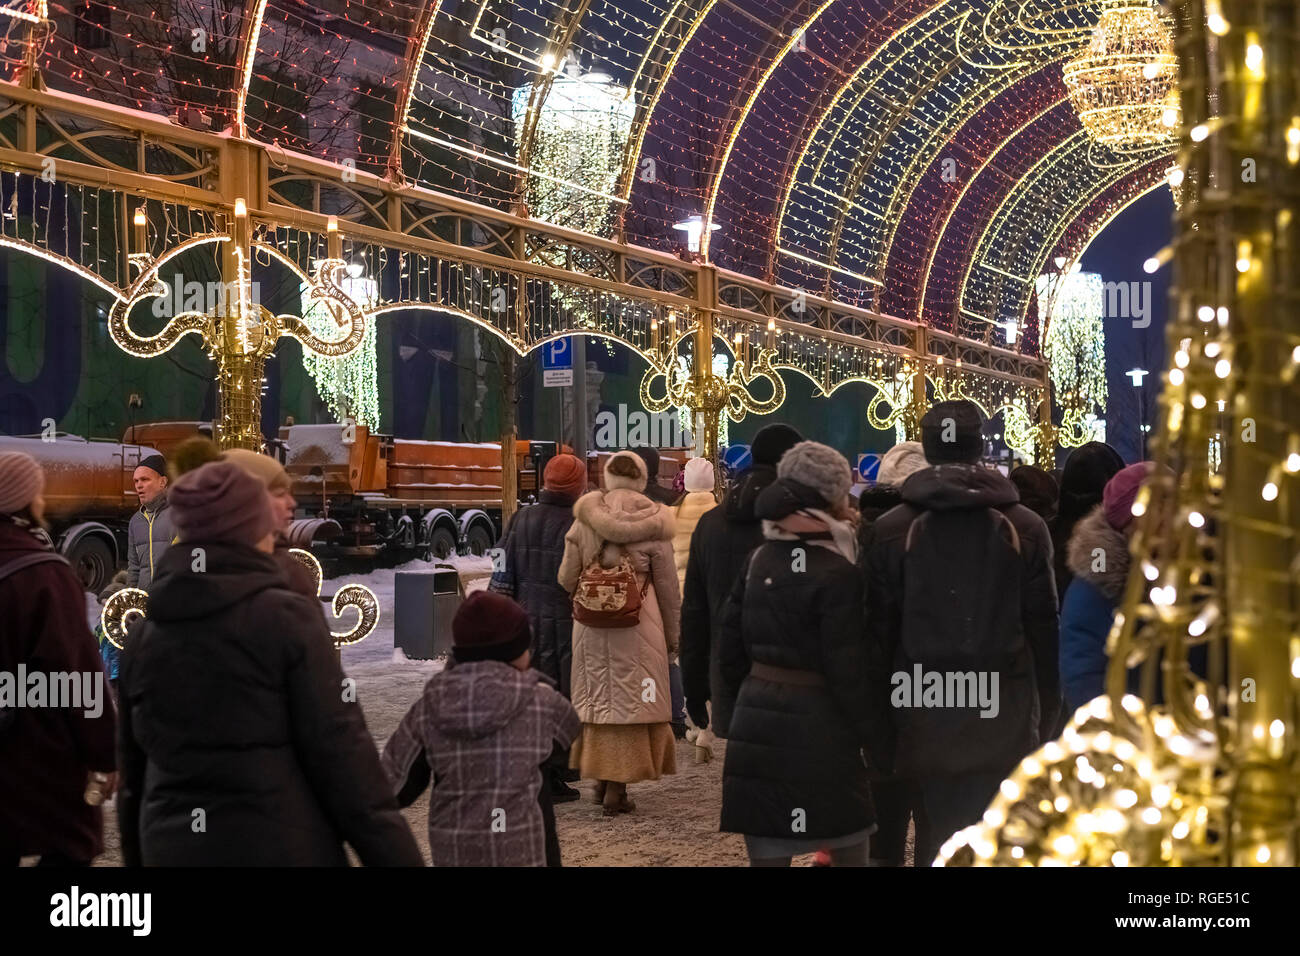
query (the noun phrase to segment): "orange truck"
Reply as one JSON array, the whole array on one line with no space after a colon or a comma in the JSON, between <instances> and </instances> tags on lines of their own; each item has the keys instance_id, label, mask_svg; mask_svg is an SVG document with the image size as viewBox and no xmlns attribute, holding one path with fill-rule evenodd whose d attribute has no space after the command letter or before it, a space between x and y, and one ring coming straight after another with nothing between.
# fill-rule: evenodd
<instances>
[{"instance_id":1,"label":"orange truck","mask_svg":"<svg viewBox=\"0 0 1300 956\"><path fill-rule=\"evenodd\" d=\"M394 558L422 553L442 558L459 550L479 556L494 546L501 533L502 472L500 443L461 443L399 439L369 431L363 425L284 425L278 434L300 514L290 533L291 543L304 547L313 542L325 542L327 552L339 556L385 555ZM537 466L555 453L555 443L520 441L515 448L520 498L524 500L537 490Z\"/></svg>"},{"instance_id":2,"label":"orange truck","mask_svg":"<svg viewBox=\"0 0 1300 956\"><path fill-rule=\"evenodd\" d=\"M396 563L421 555L442 558L457 552L481 555L494 546L502 530L502 472L500 444L406 440L371 432L362 425L284 425L272 447L292 478L297 510L289 535L292 546L309 548L323 558L381 558ZM141 459L157 452L168 458L179 443L197 434L211 435L211 422L178 421L139 424L128 428L120 441L87 439L67 434L0 438L0 450L25 450L41 463L47 475L47 513L56 544L73 565L87 590L99 591L125 561L128 520L138 507L131 474ZM556 443L519 440L515 447L519 500L526 503L538 490L537 472L557 450ZM660 482L666 486L685 462L685 449L661 449ZM606 452L590 454L588 464L592 486L600 486ZM568 445L557 449L572 454Z\"/></svg>"},{"instance_id":3,"label":"orange truck","mask_svg":"<svg viewBox=\"0 0 1300 956\"><path fill-rule=\"evenodd\" d=\"M106 586L125 559L128 523L139 505L131 478L140 460L159 451L155 447L135 442L125 435L123 441L92 440L60 431L38 436L0 436L0 452L20 451L28 453L41 464L45 473L45 517L58 550L68 559L86 589L96 591Z\"/></svg>"}]
</instances>

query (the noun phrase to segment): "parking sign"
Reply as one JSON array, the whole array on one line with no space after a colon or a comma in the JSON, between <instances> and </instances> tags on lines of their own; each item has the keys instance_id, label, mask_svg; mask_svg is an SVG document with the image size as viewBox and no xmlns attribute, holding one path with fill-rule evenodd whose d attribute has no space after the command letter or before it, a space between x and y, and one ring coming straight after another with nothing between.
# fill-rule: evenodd
<instances>
[{"instance_id":1,"label":"parking sign","mask_svg":"<svg viewBox=\"0 0 1300 956\"><path fill-rule=\"evenodd\" d=\"M543 387L573 386L573 378L571 336L553 340L543 347Z\"/></svg>"}]
</instances>

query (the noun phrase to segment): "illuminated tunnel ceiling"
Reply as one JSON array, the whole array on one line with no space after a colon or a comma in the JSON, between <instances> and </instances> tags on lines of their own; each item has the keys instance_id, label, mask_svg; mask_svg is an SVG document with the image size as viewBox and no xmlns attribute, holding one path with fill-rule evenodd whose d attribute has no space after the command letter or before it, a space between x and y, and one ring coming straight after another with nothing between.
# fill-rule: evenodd
<instances>
[{"instance_id":1,"label":"illuminated tunnel ceiling","mask_svg":"<svg viewBox=\"0 0 1300 956\"><path fill-rule=\"evenodd\" d=\"M46 42L40 60L48 85L167 115L188 107L205 111L219 128L244 117L247 136L364 169L507 209L518 191L519 169L540 154L540 132L525 119L575 70L602 73L623 90L627 120L607 189L589 190L610 213L598 222L551 213L556 221L658 249L680 249L684 235L672 225L693 214L712 215L707 257L717 265L978 338L990 338L1008 319L1025 321L1024 349L1038 347L1033 278L1058 256L1073 258L1124 205L1162 182L1171 160L1168 147L1120 154L1090 144L1066 97L1060 65L1083 48L1105 2L978 0L736 0L512 2L505 0L317 0L180 0L168 4L87 5L102 13L98 36L70 23ZM195 29L205 30L204 51L195 51ZM35 8L37 0L9 0L6 6Z\"/></svg>"}]
</instances>

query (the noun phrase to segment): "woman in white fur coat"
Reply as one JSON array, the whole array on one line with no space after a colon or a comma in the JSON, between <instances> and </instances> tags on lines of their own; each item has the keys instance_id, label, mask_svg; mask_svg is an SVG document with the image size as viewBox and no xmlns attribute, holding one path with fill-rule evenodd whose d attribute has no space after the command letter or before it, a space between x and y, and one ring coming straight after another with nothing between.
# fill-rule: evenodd
<instances>
[{"instance_id":1,"label":"woman in white fur coat","mask_svg":"<svg viewBox=\"0 0 1300 956\"><path fill-rule=\"evenodd\" d=\"M595 796L607 815L630 812L636 807L627 795L627 784L676 773L674 736L671 727L669 656L677 651L680 621L680 594L671 545L676 525L672 510L642 494L648 476L643 461L631 452L619 452L611 456L604 467L605 490L586 494L574 504L575 521L565 536L565 550L558 576L560 585L572 595L584 568L599 556L604 567L614 567L624 552L630 557L639 584L645 586L637 625L625 628L591 627L575 620L572 641L572 702L583 722L582 732L571 748L571 766L578 768L583 778L597 780Z\"/></svg>"},{"instance_id":2,"label":"woman in white fur coat","mask_svg":"<svg viewBox=\"0 0 1300 956\"><path fill-rule=\"evenodd\" d=\"M714 467L707 458L697 457L689 460L685 467L685 495L676 506L676 531L673 541L674 556L680 589L684 591L686 569L692 535L702 515L718 505L714 495Z\"/></svg>"}]
</instances>

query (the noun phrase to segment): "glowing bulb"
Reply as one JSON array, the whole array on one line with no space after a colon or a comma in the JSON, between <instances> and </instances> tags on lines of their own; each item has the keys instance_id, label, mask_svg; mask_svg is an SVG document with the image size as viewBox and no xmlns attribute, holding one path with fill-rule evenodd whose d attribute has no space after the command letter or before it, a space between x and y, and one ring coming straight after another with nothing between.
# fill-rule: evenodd
<instances>
[{"instance_id":1,"label":"glowing bulb","mask_svg":"<svg viewBox=\"0 0 1300 956\"><path fill-rule=\"evenodd\" d=\"M1153 80L1160 74L1160 65L1155 63L1148 63L1143 66L1142 71L1143 77L1148 80Z\"/></svg>"},{"instance_id":2,"label":"glowing bulb","mask_svg":"<svg viewBox=\"0 0 1300 956\"><path fill-rule=\"evenodd\" d=\"M1215 369L1215 373L1218 378L1223 379L1227 378L1231 371L1231 363L1227 358L1223 358L1216 361Z\"/></svg>"},{"instance_id":3,"label":"glowing bulb","mask_svg":"<svg viewBox=\"0 0 1300 956\"><path fill-rule=\"evenodd\" d=\"M1137 793L1131 789L1126 788L1121 790L1116 794L1115 801L1116 805L1123 809L1127 809L1132 807L1137 804L1138 798Z\"/></svg>"},{"instance_id":4,"label":"glowing bulb","mask_svg":"<svg viewBox=\"0 0 1300 956\"><path fill-rule=\"evenodd\" d=\"M1009 800L1013 801L1019 798L1021 790L1018 784L1012 780L1008 779L1003 781L1000 787L1001 793Z\"/></svg>"},{"instance_id":5,"label":"glowing bulb","mask_svg":"<svg viewBox=\"0 0 1300 956\"><path fill-rule=\"evenodd\" d=\"M1185 380L1184 372L1178 368L1170 369L1169 376L1169 381L1172 385L1181 386Z\"/></svg>"},{"instance_id":6,"label":"glowing bulb","mask_svg":"<svg viewBox=\"0 0 1300 956\"><path fill-rule=\"evenodd\" d=\"M1268 481L1262 488L1261 493L1263 500L1268 501L1273 501L1277 499L1279 493L1279 489L1276 483L1272 481Z\"/></svg>"},{"instance_id":7,"label":"glowing bulb","mask_svg":"<svg viewBox=\"0 0 1300 956\"><path fill-rule=\"evenodd\" d=\"M1245 273L1249 271L1251 267L1251 262L1249 258L1241 258L1236 261L1236 268L1239 273Z\"/></svg>"},{"instance_id":8,"label":"glowing bulb","mask_svg":"<svg viewBox=\"0 0 1300 956\"><path fill-rule=\"evenodd\" d=\"M1070 807L1070 798L1063 794L1057 796L1053 802L1053 806L1058 813L1063 813Z\"/></svg>"},{"instance_id":9,"label":"glowing bulb","mask_svg":"<svg viewBox=\"0 0 1300 956\"><path fill-rule=\"evenodd\" d=\"M1067 834L1057 837L1053 842L1053 847L1054 851L1063 856L1070 856L1074 854L1077 848L1077 841L1071 836Z\"/></svg>"},{"instance_id":10,"label":"glowing bulb","mask_svg":"<svg viewBox=\"0 0 1300 956\"><path fill-rule=\"evenodd\" d=\"M1155 807L1148 807L1143 812L1141 816L1143 822L1151 826L1155 826L1161 822L1162 816L1161 811Z\"/></svg>"},{"instance_id":11,"label":"glowing bulb","mask_svg":"<svg viewBox=\"0 0 1300 956\"><path fill-rule=\"evenodd\" d=\"M1229 31L1230 27L1229 23L1223 16L1221 12L1215 11L1209 14L1207 18L1207 25L1211 32L1218 36L1223 36Z\"/></svg>"},{"instance_id":12,"label":"glowing bulb","mask_svg":"<svg viewBox=\"0 0 1300 956\"><path fill-rule=\"evenodd\" d=\"M1162 123L1165 127L1172 128L1178 124L1179 116L1179 111L1173 107L1164 109L1161 119Z\"/></svg>"},{"instance_id":13,"label":"glowing bulb","mask_svg":"<svg viewBox=\"0 0 1300 956\"><path fill-rule=\"evenodd\" d=\"M1209 136L1209 128L1204 124L1199 124L1190 131L1190 138L1195 142L1203 142ZM1166 115L1169 113L1166 110Z\"/></svg>"},{"instance_id":14,"label":"glowing bulb","mask_svg":"<svg viewBox=\"0 0 1300 956\"><path fill-rule=\"evenodd\" d=\"M1286 459L1284 467L1287 472L1292 473L1300 472L1300 453L1295 452L1291 452Z\"/></svg>"},{"instance_id":15,"label":"glowing bulb","mask_svg":"<svg viewBox=\"0 0 1300 956\"><path fill-rule=\"evenodd\" d=\"M1160 267L1160 260L1156 257L1151 257L1144 261L1143 267L1144 271L1149 274L1155 273Z\"/></svg>"},{"instance_id":16,"label":"glowing bulb","mask_svg":"<svg viewBox=\"0 0 1300 956\"><path fill-rule=\"evenodd\" d=\"M337 216L332 215L327 218L327 231L332 233L338 231L338 220Z\"/></svg>"},{"instance_id":17,"label":"glowing bulb","mask_svg":"<svg viewBox=\"0 0 1300 956\"><path fill-rule=\"evenodd\" d=\"M1191 403L1195 409L1203 409L1207 404L1205 396L1198 392L1192 394Z\"/></svg>"},{"instance_id":18,"label":"glowing bulb","mask_svg":"<svg viewBox=\"0 0 1300 956\"><path fill-rule=\"evenodd\" d=\"M1211 322L1215 317L1215 311L1213 307L1205 305L1198 308L1198 318L1203 322Z\"/></svg>"},{"instance_id":19,"label":"glowing bulb","mask_svg":"<svg viewBox=\"0 0 1300 956\"><path fill-rule=\"evenodd\" d=\"M1248 44L1246 52L1245 59L1246 66L1252 73L1261 74L1263 69L1264 61L1264 52L1261 46L1256 42Z\"/></svg>"},{"instance_id":20,"label":"glowing bulb","mask_svg":"<svg viewBox=\"0 0 1300 956\"><path fill-rule=\"evenodd\" d=\"M1130 861L1129 854L1121 850L1112 854L1111 861L1114 866L1119 867L1125 867L1129 865Z\"/></svg>"},{"instance_id":21,"label":"glowing bulb","mask_svg":"<svg viewBox=\"0 0 1300 956\"><path fill-rule=\"evenodd\" d=\"M1204 352L1207 357L1214 357L1218 355L1221 349L1220 343L1211 341L1205 345Z\"/></svg>"},{"instance_id":22,"label":"glowing bulb","mask_svg":"<svg viewBox=\"0 0 1300 956\"><path fill-rule=\"evenodd\" d=\"M1149 562L1143 562L1143 571L1144 575L1148 581L1156 581L1159 575L1159 570L1155 565Z\"/></svg>"},{"instance_id":23,"label":"glowing bulb","mask_svg":"<svg viewBox=\"0 0 1300 956\"><path fill-rule=\"evenodd\" d=\"M1185 174L1183 170L1179 167L1175 167L1169 172L1168 181L1170 185L1176 188L1181 186L1184 180Z\"/></svg>"},{"instance_id":24,"label":"glowing bulb","mask_svg":"<svg viewBox=\"0 0 1300 956\"><path fill-rule=\"evenodd\" d=\"M133 222L135 226L142 226L146 225L146 215L143 208L138 207L135 210L133 218ZM238 204L236 208L238 211Z\"/></svg>"},{"instance_id":25,"label":"glowing bulb","mask_svg":"<svg viewBox=\"0 0 1300 956\"><path fill-rule=\"evenodd\" d=\"M1024 849L1020 846L1014 846L1011 851L1012 858L1021 859L1024 855Z\"/></svg>"},{"instance_id":26,"label":"glowing bulb","mask_svg":"<svg viewBox=\"0 0 1300 956\"><path fill-rule=\"evenodd\" d=\"M1184 839L1188 834L1190 830L1189 824L1185 821L1180 820L1172 829L1171 834L1174 839Z\"/></svg>"},{"instance_id":27,"label":"glowing bulb","mask_svg":"<svg viewBox=\"0 0 1300 956\"><path fill-rule=\"evenodd\" d=\"M1225 307L1219 307L1217 311L1217 317L1220 325L1226 325L1229 320L1229 310Z\"/></svg>"},{"instance_id":28,"label":"glowing bulb","mask_svg":"<svg viewBox=\"0 0 1300 956\"><path fill-rule=\"evenodd\" d=\"M1260 847L1256 854L1256 860L1260 863L1267 863L1271 857L1271 853L1268 847L1265 845Z\"/></svg>"}]
</instances>

